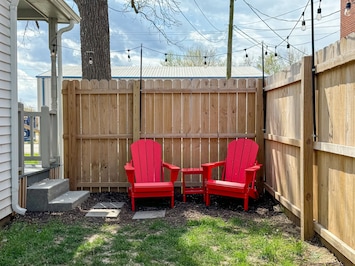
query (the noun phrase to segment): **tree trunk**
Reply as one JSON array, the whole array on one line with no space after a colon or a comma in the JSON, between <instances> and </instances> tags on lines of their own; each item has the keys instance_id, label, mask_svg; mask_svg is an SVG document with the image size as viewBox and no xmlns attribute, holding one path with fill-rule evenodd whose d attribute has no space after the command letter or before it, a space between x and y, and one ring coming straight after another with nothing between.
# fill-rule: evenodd
<instances>
[{"instance_id":1,"label":"tree trunk","mask_svg":"<svg viewBox=\"0 0 355 266\"><path fill-rule=\"evenodd\" d=\"M110 47L109 23L108 16L108 0L74 0L77 5L81 17L80 28L81 45L82 67L82 79L97 79L99 80L104 79L111 80Z\"/></svg>"}]
</instances>

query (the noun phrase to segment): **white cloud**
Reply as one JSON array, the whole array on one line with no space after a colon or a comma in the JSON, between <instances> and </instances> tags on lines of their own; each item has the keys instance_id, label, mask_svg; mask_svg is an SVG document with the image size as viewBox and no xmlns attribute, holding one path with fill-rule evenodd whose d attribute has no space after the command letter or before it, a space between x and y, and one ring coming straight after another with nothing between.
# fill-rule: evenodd
<instances>
[{"instance_id":1,"label":"white cloud","mask_svg":"<svg viewBox=\"0 0 355 266\"><path fill-rule=\"evenodd\" d=\"M18 101L23 103L27 106L32 108L37 109L37 80L34 76L29 76L26 72L20 69L18 71Z\"/></svg>"},{"instance_id":2,"label":"white cloud","mask_svg":"<svg viewBox=\"0 0 355 266\"><path fill-rule=\"evenodd\" d=\"M63 64L80 64L81 60L81 56L80 43L77 42L73 40L66 38L62 40L62 56Z\"/></svg>"}]
</instances>

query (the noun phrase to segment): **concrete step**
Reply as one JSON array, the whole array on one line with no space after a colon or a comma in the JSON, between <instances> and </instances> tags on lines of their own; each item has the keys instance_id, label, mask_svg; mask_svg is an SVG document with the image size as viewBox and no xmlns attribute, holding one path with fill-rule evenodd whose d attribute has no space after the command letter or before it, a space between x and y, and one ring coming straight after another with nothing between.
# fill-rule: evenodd
<instances>
[{"instance_id":1,"label":"concrete step","mask_svg":"<svg viewBox=\"0 0 355 266\"><path fill-rule=\"evenodd\" d=\"M65 193L54 199L48 203L48 210L51 211L66 211L71 210L78 206L87 199L90 195L89 191L69 191Z\"/></svg>"},{"instance_id":2,"label":"concrete step","mask_svg":"<svg viewBox=\"0 0 355 266\"><path fill-rule=\"evenodd\" d=\"M26 205L28 211L54 211L69 210L74 208L87 199L89 192L83 191L74 191L69 193L69 179L46 179L41 181L34 184L27 188L27 207Z\"/></svg>"}]
</instances>

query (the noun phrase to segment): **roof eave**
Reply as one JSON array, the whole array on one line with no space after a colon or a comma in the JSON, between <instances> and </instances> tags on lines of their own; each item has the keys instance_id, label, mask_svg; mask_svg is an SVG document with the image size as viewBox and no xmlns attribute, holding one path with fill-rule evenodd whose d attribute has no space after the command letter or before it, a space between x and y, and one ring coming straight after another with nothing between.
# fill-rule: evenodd
<instances>
[{"instance_id":1,"label":"roof eave","mask_svg":"<svg viewBox=\"0 0 355 266\"><path fill-rule=\"evenodd\" d=\"M74 10L69 7L63 0L51 0L51 1L62 13L67 15L68 17L68 24L70 21L74 21L75 23L79 23L81 19L74 11Z\"/></svg>"},{"instance_id":2,"label":"roof eave","mask_svg":"<svg viewBox=\"0 0 355 266\"><path fill-rule=\"evenodd\" d=\"M18 20L30 20L45 21L49 22L49 19L54 17L58 19L58 23L68 24L72 21L79 23L81 19L79 15L76 14L74 10L69 7L64 0L48 0L45 2L30 0L21 0L20 4L18 8ZM51 12L49 12L48 5L50 3L51 11L55 10L55 15ZM21 5L21 1L23 4ZM43 5L47 5L47 7Z\"/></svg>"}]
</instances>

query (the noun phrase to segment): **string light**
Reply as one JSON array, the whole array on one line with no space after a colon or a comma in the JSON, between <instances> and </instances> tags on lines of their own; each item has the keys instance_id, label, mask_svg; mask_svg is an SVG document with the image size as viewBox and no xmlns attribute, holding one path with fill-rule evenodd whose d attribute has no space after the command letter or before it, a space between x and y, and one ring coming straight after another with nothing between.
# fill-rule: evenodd
<instances>
[{"instance_id":1,"label":"string light","mask_svg":"<svg viewBox=\"0 0 355 266\"><path fill-rule=\"evenodd\" d=\"M301 30L304 31L306 30L306 23L304 17L304 11L302 14L302 23Z\"/></svg>"},{"instance_id":2,"label":"string light","mask_svg":"<svg viewBox=\"0 0 355 266\"><path fill-rule=\"evenodd\" d=\"M291 48L290 47L289 40L289 36L287 36L287 49Z\"/></svg>"},{"instance_id":3,"label":"string light","mask_svg":"<svg viewBox=\"0 0 355 266\"><path fill-rule=\"evenodd\" d=\"M88 61L89 65L92 65L93 63L93 57L94 51L86 51L86 55L87 53L89 57Z\"/></svg>"},{"instance_id":4,"label":"string light","mask_svg":"<svg viewBox=\"0 0 355 266\"><path fill-rule=\"evenodd\" d=\"M244 49L245 53L245 57L248 58L247 49Z\"/></svg>"},{"instance_id":5,"label":"string light","mask_svg":"<svg viewBox=\"0 0 355 266\"><path fill-rule=\"evenodd\" d=\"M268 55L268 50L267 52L268 46L266 44L265 55Z\"/></svg>"},{"instance_id":6,"label":"string light","mask_svg":"<svg viewBox=\"0 0 355 266\"><path fill-rule=\"evenodd\" d=\"M55 56L56 54L56 48L55 50L56 45L54 44L53 43L52 53L51 51L51 56Z\"/></svg>"},{"instance_id":7,"label":"string light","mask_svg":"<svg viewBox=\"0 0 355 266\"><path fill-rule=\"evenodd\" d=\"M275 46L275 57L277 57L278 56L277 51L277 46Z\"/></svg>"},{"instance_id":8,"label":"string light","mask_svg":"<svg viewBox=\"0 0 355 266\"><path fill-rule=\"evenodd\" d=\"M318 21L321 20L322 16L321 11L321 0L319 2L319 6L317 11L317 15L316 18Z\"/></svg>"},{"instance_id":9,"label":"string light","mask_svg":"<svg viewBox=\"0 0 355 266\"><path fill-rule=\"evenodd\" d=\"M204 65L207 66L207 56L204 56Z\"/></svg>"},{"instance_id":10,"label":"string light","mask_svg":"<svg viewBox=\"0 0 355 266\"><path fill-rule=\"evenodd\" d=\"M168 61L167 57L167 53L165 53L165 62L167 62Z\"/></svg>"},{"instance_id":11,"label":"string light","mask_svg":"<svg viewBox=\"0 0 355 266\"><path fill-rule=\"evenodd\" d=\"M130 62L131 61L130 50L130 49L127 50L128 54L128 61Z\"/></svg>"},{"instance_id":12,"label":"string light","mask_svg":"<svg viewBox=\"0 0 355 266\"><path fill-rule=\"evenodd\" d=\"M348 0L346 4L346 6L344 12L345 17L346 16L350 16L351 14L351 4L350 0Z\"/></svg>"}]
</instances>

